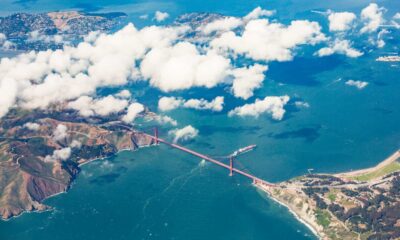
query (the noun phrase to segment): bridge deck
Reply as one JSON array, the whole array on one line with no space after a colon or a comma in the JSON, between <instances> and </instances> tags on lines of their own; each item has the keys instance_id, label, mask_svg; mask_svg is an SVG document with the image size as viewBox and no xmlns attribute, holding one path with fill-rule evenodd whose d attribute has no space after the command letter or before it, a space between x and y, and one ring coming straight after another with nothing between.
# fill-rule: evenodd
<instances>
[{"instance_id":1,"label":"bridge deck","mask_svg":"<svg viewBox=\"0 0 400 240\"><path fill-rule=\"evenodd\" d=\"M229 170L231 169L231 167L230 166L226 164L211 158L205 155L184 147L177 144L171 143L163 139L144 133L142 133L149 137L153 139L157 142L160 142L165 144L169 146L180 150L188 153L195 156L225 168ZM235 172L246 177L251 179L254 183L263 184L269 186L273 186L275 185L271 183L257 177L251 174L245 172L236 168L232 168L233 173L234 172Z\"/></svg>"}]
</instances>

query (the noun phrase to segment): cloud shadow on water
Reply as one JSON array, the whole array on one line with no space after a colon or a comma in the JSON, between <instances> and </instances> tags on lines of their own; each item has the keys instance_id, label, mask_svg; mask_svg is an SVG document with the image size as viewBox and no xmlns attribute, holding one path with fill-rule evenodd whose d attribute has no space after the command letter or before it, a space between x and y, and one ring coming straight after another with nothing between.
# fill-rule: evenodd
<instances>
[{"instance_id":1,"label":"cloud shadow on water","mask_svg":"<svg viewBox=\"0 0 400 240\"><path fill-rule=\"evenodd\" d=\"M28 4L34 4L39 0L16 0L11 3L24 6L26 7Z\"/></svg>"},{"instance_id":2,"label":"cloud shadow on water","mask_svg":"<svg viewBox=\"0 0 400 240\"><path fill-rule=\"evenodd\" d=\"M105 174L98 177L89 181L92 184L101 185L99 186L104 185L115 182L120 176L120 174L118 173L108 173L110 174Z\"/></svg>"},{"instance_id":3,"label":"cloud shadow on water","mask_svg":"<svg viewBox=\"0 0 400 240\"><path fill-rule=\"evenodd\" d=\"M338 65L343 64L343 60L338 56L322 57L321 59L317 57L313 58L305 58L299 57L292 61L286 62L273 62L269 64L268 78L272 79L278 82L286 84L298 85L307 86L316 86L320 85L320 82L316 80L315 76L322 72L328 71L336 68Z\"/></svg>"},{"instance_id":4,"label":"cloud shadow on water","mask_svg":"<svg viewBox=\"0 0 400 240\"><path fill-rule=\"evenodd\" d=\"M89 3L78 3L73 6L73 8L76 8L81 10L85 12L95 12L103 9L103 7L99 6Z\"/></svg>"},{"instance_id":5,"label":"cloud shadow on water","mask_svg":"<svg viewBox=\"0 0 400 240\"><path fill-rule=\"evenodd\" d=\"M263 128L255 126L243 127L223 127L208 125L201 125L203 126L199 126L198 128L202 135L207 136L211 135L214 133L218 132L241 133L245 132L248 133L255 134L260 130Z\"/></svg>"},{"instance_id":6,"label":"cloud shadow on water","mask_svg":"<svg viewBox=\"0 0 400 240\"><path fill-rule=\"evenodd\" d=\"M285 139L298 139L296 138L304 139L305 141L310 143L315 141L320 135L319 131L321 127L320 125L313 127L306 127L291 131L286 131L279 133L270 133L265 136L280 140Z\"/></svg>"}]
</instances>

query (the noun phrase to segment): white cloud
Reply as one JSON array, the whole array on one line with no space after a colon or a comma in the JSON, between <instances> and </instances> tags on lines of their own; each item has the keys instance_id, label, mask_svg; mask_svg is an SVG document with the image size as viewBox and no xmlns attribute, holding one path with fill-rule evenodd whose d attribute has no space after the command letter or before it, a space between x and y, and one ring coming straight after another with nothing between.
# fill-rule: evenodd
<instances>
[{"instance_id":1,"label":"white cloud","mask_svg":"<svg viewBox=\"0 0 400 240\"><path fill-rule=\"evenodd\" d=\"M128 101L124 99L120 99L116 98L111 95L97 99L91 98L93 97L83 96L74 101L68 103L68 107L75 110L79 111L80 115L87 117L94 115L106 116L111 114L120 112L125 109L128 105Z\"/></svg>"},{"instance_id":2,"label":"white cloud","mask_svg":"<svg viewBox=\"0 0 400 240\"><path fill-rule=\"evenodd\" d=\"M248 21L260 18L261 17L267 17L271 16L275 14L275 11L271 10L267 10L263 9L259 6L254 9L248 14L244 17L243 18L244 21Z\"/></svg>"},{"instance_id":3,"label":"white cloud","mask_svg":"<svg viewBox=\"0 0 400 240\"><path fill-rule=\"evenodd\" d=\"M197 30L201 31L205 34L208 35L217 32L224 32L232 30L242 25L242 20L238 18L234 17L223 17L225 18L215 20L215 21L208 23L205 25L200 26Z\"/></svg>"},{"instance_id":4,"label":"white cloud","mask_svg":"<svg viewBox=\"0 0 400 240\"><path fill-rule=\"evenodd\" d=\"M62 124L58 124L56 128L53 133L53 138L55 141L59 141L64 140L67 136L68 138L68 135L67 130L68 130L67 126L66 126Z\"/></svg>"},{"instance_id":5,"label":"white cloud","mask_svg":"<svg viewBox=\"0 0 400 240\"><path fill-rule=\"evenodd\" d=\"M227 71L230 67L230 60L223 57L212 52L208 52L204 55L199 53L195 45L187 42L181 42L171 47L165 48L154 48L143 58L140 69L143 76L150 81L150 84L166 92L176 90L188 89L192 87L204 87L211 88L224 81L227 75Z\"/></svg>"},{"instance_id":6,"label":"white cloud","mask_svg":"<svg viewBox=\"0 0 400 240\"><path fill-rule=\"evenodd\" d=\"M194 138L198 135L199 131L191 126L192 125L189 125L185 127L180 129L176 129L169 131L169 134L174 136L174 143L175 143L181 140L186 141Z\"/></svg>"},{"instance_id":7,"label":"white cloud","mask_svg":"<svg viewBox=\"0 0 400 240\"><path fill-rule=\"evenodd\" d=\"M336 53L346 55L346 56L354 58L359 57L363 55L363 53L351 47L351 45L350 41L346 40L342 40L336 39L329 47L325 47L318 50L316 54L321 57L325 56L329 56Z\"/></svg>"},{"instance_id":8,"label":"white cloud","mask_svg":"<svg viewBox=\"0 0 400 240\"><path fill-rule=\"evenodd\" d=\"M71 148L69 147L65 148L64 148L57 150L55 150L51 156L46 156L44 160L47 162L58 161L56 160L60 161L67 160L71 155Z\"/></svg>"},{"instance_id":9,"label":"white cloud","mask_svg":"<svg viewBox=\"0 0 400 240\"><path fill-rule=\"evenodd\" d=\"M244 55L255 60L274 61L287 61L293 59L293 50L300 45L309 44L313 45L327 39L321 31L320 25L316 22L312 22L304 20L292 21L290 25L286 26L279 23L270 23L267 18L249 21L241 35L237 35L232 31L224 33L219 37L211 41L210 45L216 49L227 52L232 51L236 54Z\"/></svg>"},{"instance_id":10,"label":"white cloud","mask_svg":"<svg viewBox=\"0 0 400 240\"><path fill-rule=\"evenodd\" d=\"M0 78L0 118L6 114L11 107L13 107L16 101L17 94L17 90L18 86L17 86L16 82L11 79L7 78L6 78L2 80Z\"/></svg>"},{"instance_id":11,"label":"white cloud","mask_svg":"<svg viewBox=\"0 0 400 240\"><path fill-rule=\"evenodd\" d=\"M5 34L1 33L0 34L0 49L9 50L11 49L16 45L12 42L7 40L7 38Z\"/></svg>"},{"instance_id":12,"label":"white cloud","mask_svg":"<svg viewBox=\"0 0 400 240\"><path fill-rule=\"evenodd\" d=\"M215 100L209 101L208 101L204 99L190 99L186 101L183 103L183 107L188 108L196 109L201 110L209 110L213 111L218 112L223 110L224 101L224 97L220 96L219 96L214 99Z\"/></svg>"},{"instance_id":13,"label":"white cloud","mask_svg":"<svg viewBox=\"0 0 400 240\"><path fill-rule=\"evenodd\" d=\"M377 40L375 42L373 41L378 48L380 48L384 47L386 43L385 44L384 38L383 40L385 34L391 33L388 31L389 30L383 29L378 33Z\"/></svg>"},{"instance_id":14,"label":"white cloud","mask_svg":"<svg viewBox=\"0 0 400 240\"><path fill-rule=\"evenodd\" d=\"M182 105L183 101L184 100L173 97L163 97L159 99L158 105L158 109L161 111L169 111L177 108Z\"/></svg>"},{"instance_id":15,"label":"white cloud","mask_svg":"<svg viewBox=\"0 0 400 240\"><path fill-rule=\"evenodd\" d=\"M180 98L172 97L161 97L158 103L158 109L161 111L169 111L177 108L180 107L188 108L200 110L209 110L218 112L223 110L224 98L225 97L219 96L212 100L213 101L208 101L204 99L194 99L184 100Z\"/></svg>"},{"instance_id":16,"label":"white cloud","mask_svg":"<svg viewBox=\"0 0 400 240\"><path fill-rule=\"evenodd\" d=\"M361 81L357 80L349 80L344 83L349 86L353 86L361 90L361 89L365 88L368 84L368 82Z\"/></svg>"},{"instance_id":17,"label":"white cloud","mask_svg":"<svg viewBox=\"0 0 400 240\"><path fill-rule=\"evenodd\" d=\"M375 3L371 3L365 8L361 11L361 18L363 21L365 25L361 28L361 33L369 33L377 31L381 24L382 25L385 21L383 15L385 8L381 7L380 7Z\"/></svg>"},{"instance_id":18,"label":"white cloud","mask_svg":"<svg viewBox=\"0 0 400 240\"><path fill-rule=\"evenodd\" d=\"M84 38L84 41L90 43L94 43L101 34L101 32L99 31L93 31L89 32Z\"/></svg>"},{"instance_id":19,"label":"white cloud","mask_svg":"<svg viewBox=\"0 0 400 240\"><path fill-rule=\"evenodd\" d=\"M74 139L71 143L70 146L70 148L75 148L80 149L82 147L82 143L79 141Z\"/></svg>"},{"instance_id":20,"label":"white cloud","mask_svg":"<svg viewBox=\"0 0 400 240\"><path fill-rule=\"evenodd\" d=\"M290 99L289 96L268 96L261 100L257 98L254 103L244 105L236 108L230 111L228 115L231 116L237 115L242 117L246 116L250 116L257 117L262 114L265 113L271 114L272 118L276 120L282 120L286 111L284 108Z\"/></svg>"},{"instance_id":21,"label":"white cloud","mask_svg":"<svg viewBox=\"0 0 400 240\"><path fill-rule=\"evenodd\" d=\"M297 101L294 103L296 107L301 108L308 108L310 107L309 103L302 101Z\"/></svg>"},{"instance_id":22,"label":"white cloud","mask_svg":"<svg viewBox=\"0 0 400 240\"><path fill-rule=\"evenodd\" d=\"M354 13L348 12L330 12L329 16L328 17L329 23L329 27L330 31L345 31L350 29L352 24L356 18L356 16Z\"/></svg>"},{"instance_id":23,"label":"white cloud","mask_svg":"<svg viewBox=\"0 0 400 240\"><path fill-rule=\"evenodd\" d=\"M144 111L145 109L143 105L139 103L133 103L131 104L130 104L127 110L127 112L125 116L123 116L122 120L125 122L129 123L134 121L138 114Z\"/></svg>"},{"instance_id":24,"label":"white cloud","mask_svg":"<svg viewBox=\"0 0 400 240\"><path fill-rule=\"evenodd\" d=\"M53 42L57 44L68 43L66 42L65 42L62 35L50 35L42 34L38 31L33 31L28 34L28 38L27 41L32 42L43 41L41 42L49 43Z\"/></svg>"},{"instance_id":25,"label":"white cloud","mask_svg":"<svg viewBox=\"0 0 400 240\"><path fill-rule=\"evenodd\" d=\"M131 97L131 93L127 90L125 90L127 89L123 90L116 94L115 96L121 98L129 99Z\"/></svg>"},{"instance_id":26,"label":"white cloud","mask_svg":"<svg viewBox=\"0 0 400 240\"><path fill-rule=\"evenodd\" d=\"M148 19L149 15L148 17L148 14L144 14L139 16L140 19L144 20Z\"/></svg>"},{"instance_id":27,"label":"white cloud","mask_svg":"<svg viewBox=\"0 0 400 240\"><path fill-rule=\"evenodd\" d=\"M177 126L178 122L170 117L168 116L157 116L156 118L157 122L163 125L165 124L169 124L173 126Z\"/></svg>"},{"instance_id":28,"label":"white cloud","mask_svg":"<svg viewBox=\"0 0 400 240\"><path fill-rule=\"evenodd\" d=\"M40 124L31 122L28 122L23 125L23 126L28 129L34 131L35 131L39 130L40 126Z\"/></svg>"},{"instance_id":29,"label":"white cloud","mask_svg":"<svg viewBox=\"0 0 400 240\"><path fill-rule=\"evenodd\" d=\"M265 77L263 72L267 71L268 67L260 64L256 64L252 66L235 69L231 72L234 78L232 86L232 90L235 97L239 97L245 99L247 99L252 96L255 89L260 88Z\"/></svg>"},{"instance_id":30,"label":"white cloud","mask_svg":"<svg viewBox=\"0 0 400 240\"><path fill-rule=\"evenodd\" d=\"M161 22L165 20L169 17L169 14L166 12L156 11L154 17L154 18L157 22Z\"/></svg>"},{"instance_id":31,"label":"white cloud","mask_svg":"<svg viewBox=\"0 0 400 240\"><path fill-rule=\"evenodd\" d=\"M13 42L6 40L3 44L2 48L6 50L9 50L15 48L15 44Z\"/></svg>"},{"instance_id":32,"label":"white cloud","mask_svg":"<svg viewBox=\"0 0 400 240\"><path fill-rule=\"evenodd\" d=\"M178 39L180 35L186 31L184 27L160 27L152 26L137 30L131 23L118 32L111 34L100 34L92 39L93 42L83 42L74 47L66 47L61 50L52 51L52 50L24 53L12 58L1 58L0 63L0 118L17 102L19 107L31 109L36 108L44 108L51 104L78 98L81 96L94 94L97 88L107 86L118 86L125 85L129 79L137 79L139 70L136 65L148 51L156 46L161 47L169 46Z\"/></svg>"}]
</instances>

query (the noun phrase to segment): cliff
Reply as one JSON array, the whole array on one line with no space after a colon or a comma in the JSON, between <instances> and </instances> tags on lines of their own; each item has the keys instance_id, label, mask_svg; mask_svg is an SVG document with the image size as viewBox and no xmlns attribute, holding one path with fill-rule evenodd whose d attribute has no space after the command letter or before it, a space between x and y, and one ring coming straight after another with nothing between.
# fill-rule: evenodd
<instances>
[{"instance_id":1,"label":"cliff","mask_svg":"<svg viewBox=\"0 0 400 240\"><path fill-rule=\"evenodd\" d=\"M140 133L117 128L112 129L104 127L94 123L85 123L78 117L72 117L70 112L66 118L63 112L46 112L40 111L28 112L17 110L11 112L3 118L0 124L0 214L3 220L19 215L25 211L42 211L50 208L42 204L44 200L59 193L67 191L80 170L80 165L92 160L113 155L123 149L134 150L142 146L154 144L152 139Z\"/></svg>"},{"instance_id":2,"label":"cliff","mask_svg":"<svg viewBox=\"0 0 400 240\"><path fill-rule=\"evenodd\" d=\"M346 173L334 174L311 174L280 183L273 187L258 184L257 187L268 194L272 198L288 208L297 218L308 226L320 239L366 239L370 240L377 239L400 239L400 152L396 151L393 155L375 167Z\"/></svg>"}]
</instances>

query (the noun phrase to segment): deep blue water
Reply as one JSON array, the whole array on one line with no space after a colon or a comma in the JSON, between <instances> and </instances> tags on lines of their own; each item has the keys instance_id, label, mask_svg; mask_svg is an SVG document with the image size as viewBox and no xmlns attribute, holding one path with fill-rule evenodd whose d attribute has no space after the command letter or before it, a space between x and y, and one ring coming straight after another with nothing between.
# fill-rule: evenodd
<instances>
[{"instance_id":1,"label":"deep blue water","mask_svg":"<svg viewBox=\"0 0 400 240\"><path fill-rule=\"evenodd\" d=\"M222 87L209 90L200 89L170 94L175 96L212 98L223 93L226 97L226 110L218 114L188 110L177 110L168 114L184 126L190 123L201 132L194 141L184 144L189 147L213 156L225 155L242 146L257 144L258 148L239 159L241 167L272 182L282 181L306 173L310 167L317 172L336 172L372 166L400 147L400 93L400 67L374 61L379 56L397 49L399 43L394 39L387 42L385 48L368 53L357 59L335 56L324 58L316 58L309 54L300 55L291 62L270 64L264 84L248 102L267 96L288 94L291 98L308 102L311 107L299 109L289 106L287 116L281 121L272 121L267 115L254 119L229 118L226 111L245 102L232 98ZM56 208L52 212L27 214L7 222L0 222L0 239L12 240L41 239L184 239L314 239L315 237L286 210L261 194L245 179L238 177L228 178L228 172L211 165L199 163L198 159L164 146L143 149L134 153L124 152L105 161L97 161L83 167L83 171L69 192L50 199L46 203ZM310 11L332 9L358 12L370 1L317 1L313 0L291 1L194 1L96 1L95 5L89 0L52 1L48 0L22 1L18 4L7 0L0 3L1 14L17 11L42 11L75 8L84 8L89 11L124 11L129 13L129 19L140 26L150 24L150 20L142 23L138 16L160 10L169 12L172 18L182 13L194 11L208 11L240 16L245 14L258 5L268 9L277 9L279 20L286 21L296 18L320 20L325 28L326 24L321 16ZM166 95L141 83L128 87L139 101L155 110L159 96ZM361 91L343 84L348 79L367 81L369 85ZM388 9L388 15L400 10L399 4L394 1L377 1ZM169 129L163 128L160 133L165 136Z\"/></svg>"}]
</instances>

